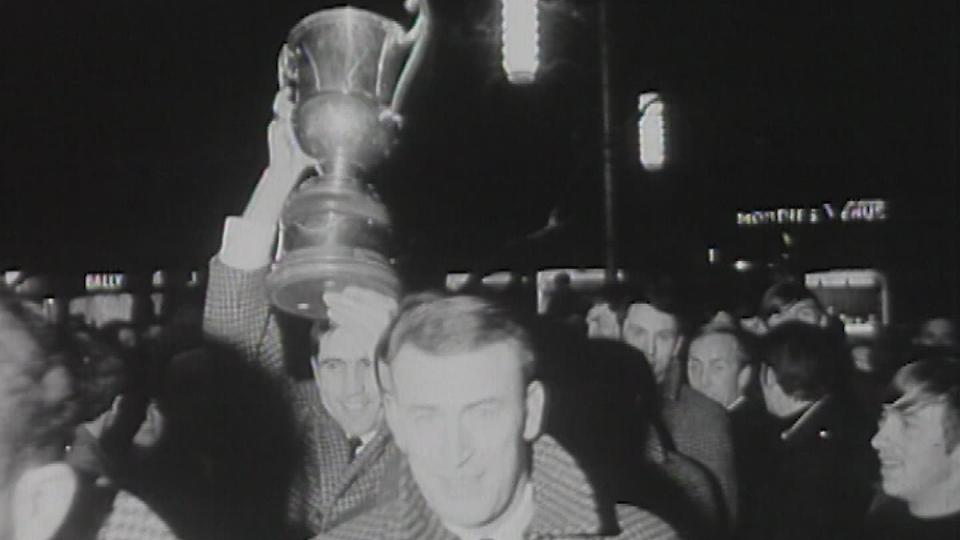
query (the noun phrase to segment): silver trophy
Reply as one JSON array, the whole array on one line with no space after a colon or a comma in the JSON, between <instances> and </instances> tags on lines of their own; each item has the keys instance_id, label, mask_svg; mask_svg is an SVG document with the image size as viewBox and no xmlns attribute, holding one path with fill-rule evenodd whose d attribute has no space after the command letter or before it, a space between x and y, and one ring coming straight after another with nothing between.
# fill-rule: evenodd
<instances>
[{"instance_id":1,"label":"silver trophy","mask_svg":"<svg viewBox=\"0 0 960 540\"><path fill-rule=\"evenodd\" d=\"M285 312L317 319L325 318L326 309L321 294L353 284L395 297L400 293L400 283L390 261L392 227L389 214L366 175L385 160L396 143L401 122L400 107L409 83L424 57L427 22L423 14L410 32L391 20L371 12L349 7L322 10L303 19L291 31L278 59L279 85L291 88L294 102L292 125L296 142L306 155L316 160L316 175L310 175L291 192L283 210L275 262L266 282L271 303Z\"/></svg>"}]
</instances>

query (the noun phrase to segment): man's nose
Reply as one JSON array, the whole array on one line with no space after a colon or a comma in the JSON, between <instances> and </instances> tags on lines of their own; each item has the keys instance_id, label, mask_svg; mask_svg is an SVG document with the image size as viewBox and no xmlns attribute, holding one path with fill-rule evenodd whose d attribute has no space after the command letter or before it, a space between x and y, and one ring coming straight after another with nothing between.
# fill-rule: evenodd
<instances>
[{"instance_id":1,"label":"man's nose","mask_svg":"<svg viewBox=\"0 0 960 540\"><path fill-rule=\"evenodd\" d=\"M878 431L871 439L871 446L876 450L880 450L888 444L889 430L889 426L890 422L889 419L884 419L880 424Z\"/></svg>"},{"instance_id":2,"label":"man's nose","mask_svg":"<svg viewBox=\"0 0 960 540\"><path fill-rule=\"evenodd\" d=\"M656 352L656 348L653 340L649 336L645 336L640 339L639 348L644 354L648 356L652 356Z\"/></svg>"},{"instance_id":3,"label":"man's nose","mask_svg":"<svg viewBox=\"0 0 960 540\"><path fill-rule=\"evenodd\" d=\"M709 387L711 382L710 377L706 368L700 369L699 378L699 383L701 387L705 389Z\"/></svg>"},{"instance_id":4,"label":"man's nose","mask_svg":"<svg viewBox=\"0 0 960 540\"><path fill-rule=\"evenodd\" d=\"M352 368L346 370L347 373L345 382L347 395L353 395L365 392L367 372L365 367L362 362L357 362Z\"/></svg>"},{"instance_id":5,"label":"man's nose","mask_svg":"<svg viewBox=\"0 0 960 540\"><path fill-rule=\"evenodd\" d=\"M444 458L447 460L447 464L454 468L458 468L464 465L472 455L474 450L473 441L466 428L461 421L457 420L450 421L446 428L444 446L446 450Z\"/></svg>"}]
</instances>

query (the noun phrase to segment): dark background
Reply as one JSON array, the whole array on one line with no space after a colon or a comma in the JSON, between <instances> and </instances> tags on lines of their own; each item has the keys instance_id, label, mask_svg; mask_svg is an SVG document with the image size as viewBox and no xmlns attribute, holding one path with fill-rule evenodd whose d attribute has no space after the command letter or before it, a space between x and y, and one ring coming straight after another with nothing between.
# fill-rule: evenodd
<instances>
[{"instance_id":1,"label":"dark background","mask_svg":"<svg viewBox=\"0 0 960 540\"><path fill-rule=\"evenodd\" d=\"M890 219L885 223L793 227L795 262L805 268L880 266L892 274L905 312L955 310L958 303L958 11L956 2L933 3L814 1L788 5L747 0L737 2L609 1L619 252L624 265L703 264L707 246L718 246L726 260L769 258L781 252L779 228L737 229L736 210L843 203L850 198L884 198L891 203ZM60 273L201 265L217 250L223 217L240 212L266 162L265 130L276 85L276 55L290 28L304 16L333 2L196 2L104 0L100 2L2 2L0 92L0 259L5 267ZM437 3L438 41L409 105L407 130L378 187L396 217L401 257L424 275L481 266L507 268L602 264L602 210L597 9L592 1L541 0L543 62L539 80L528 88L507 85L499 67L499 4L493 0L444 0ZM668 105L669 164L660 174L643 173L636 158L636 95L647 88L662 91ZM410 24L398 1L353 3ZM522 240L545 224L552 209L563 225L534 241Z\"/></svg>"}]
</instances>

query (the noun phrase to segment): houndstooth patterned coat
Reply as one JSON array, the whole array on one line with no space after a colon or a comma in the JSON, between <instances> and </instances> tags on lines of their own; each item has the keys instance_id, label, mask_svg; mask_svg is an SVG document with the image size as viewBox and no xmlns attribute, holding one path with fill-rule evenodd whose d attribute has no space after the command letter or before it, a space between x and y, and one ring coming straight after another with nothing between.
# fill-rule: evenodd
<instances>
[{"instance_id":1,"label":"houndstooth patterned coat","mask_svg":"<svg viewBox=\"0 0 960 540\"><path fill-rule=\"evenodd\" d=\"M204 314L204 331L207 336L237 348L245 358L263 367L278 377L284 377L300 430L304 463L291 488L289 504L292 526L317 534L372 508L382 490L385 474L389 466L399 460L399 454L385 425L352 461L346 435L322 404L318 388L313 381L296 381L286 375L279 329L268 302L265 289L266 268L250 271L231 268L215 257L210 264L209 282Z\"/></svg>"},{"instance_id":2,"label":"houndstooth patterned coat","mask_svg":"<svg viewBox=\"0 0 960 540\"><path fill-rule=\"evenodd\" d=\"M672 528L653 514L632 506L605 504L598 500L584 473L575 462L574 458L553 439L545 434L534 444L531 477L533 482L535 509L533 518L524 535L524 539L577 539L582 540L606 538L641 540L664 540L678 538ZM445 528L429 507L416 485L407 466L403 464L398 470L398 479L390 484L396 486L397 493L376 509L319 536L314 540L457 540L456 536Z\"/></svg>"},{"instance_id":3,"label":"houndstooth patterned coat","mask_svg":"<svg viewBox=\"0 0 960 540\"><path fill-rule=\"evenodd\" d=\"M111 510L96 536L96 540L178 540L177 536L173 533L166 523L143 502L129 493L121 490L115 496Z\"/></svg>"},{"instance_id":4,"label":"houndstooth patterned coat","mask_svg":"<svg viewBox=\"0 0 960 540\"><path fill-rule=\"evenodd\" d=\"M706 467L714 476L719 485L726 511L731 523L736 523L738 510L738 497L731 426L729 416L723 407L704 396L682 381L682 374L679 361L674 359L661 386L662 397L661 414L677 451Z\"/></svg>"}]
</instances>

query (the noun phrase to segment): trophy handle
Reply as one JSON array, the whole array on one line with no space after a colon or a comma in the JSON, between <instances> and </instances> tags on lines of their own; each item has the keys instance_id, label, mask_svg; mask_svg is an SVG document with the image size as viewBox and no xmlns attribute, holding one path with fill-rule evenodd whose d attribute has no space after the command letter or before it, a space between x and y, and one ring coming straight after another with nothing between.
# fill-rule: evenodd
<instances>
[{"instance_id":1,"label":"trophy handle","mask_svg":"<svg viewBox=\"0 0 960 540\"><path fill-rule=\"evenodd\" d=\"M296 84L298 80L298 71L296 58L300 53L299 47L295 50L290 48L288 44L284 43L278 56L278 88L289 88L296 93ZM294 94L293 99L297 98Z\"/></svg>"},{"instance_id":2,"label":"trophy handle","mask_svg":"<svg viewBox=\"0 0 960 540\"><path fill-rule=\"evenodd\" d=\"M431 35L431 18L427 6L428 2L420 2L420 11L412 28L400 39L399 46L411 48L407 61L399 76L390 107L392 114L398 115L408 92L411 82L420 68L426 56L428 42Z\"/></svg>"}]
</instances>

